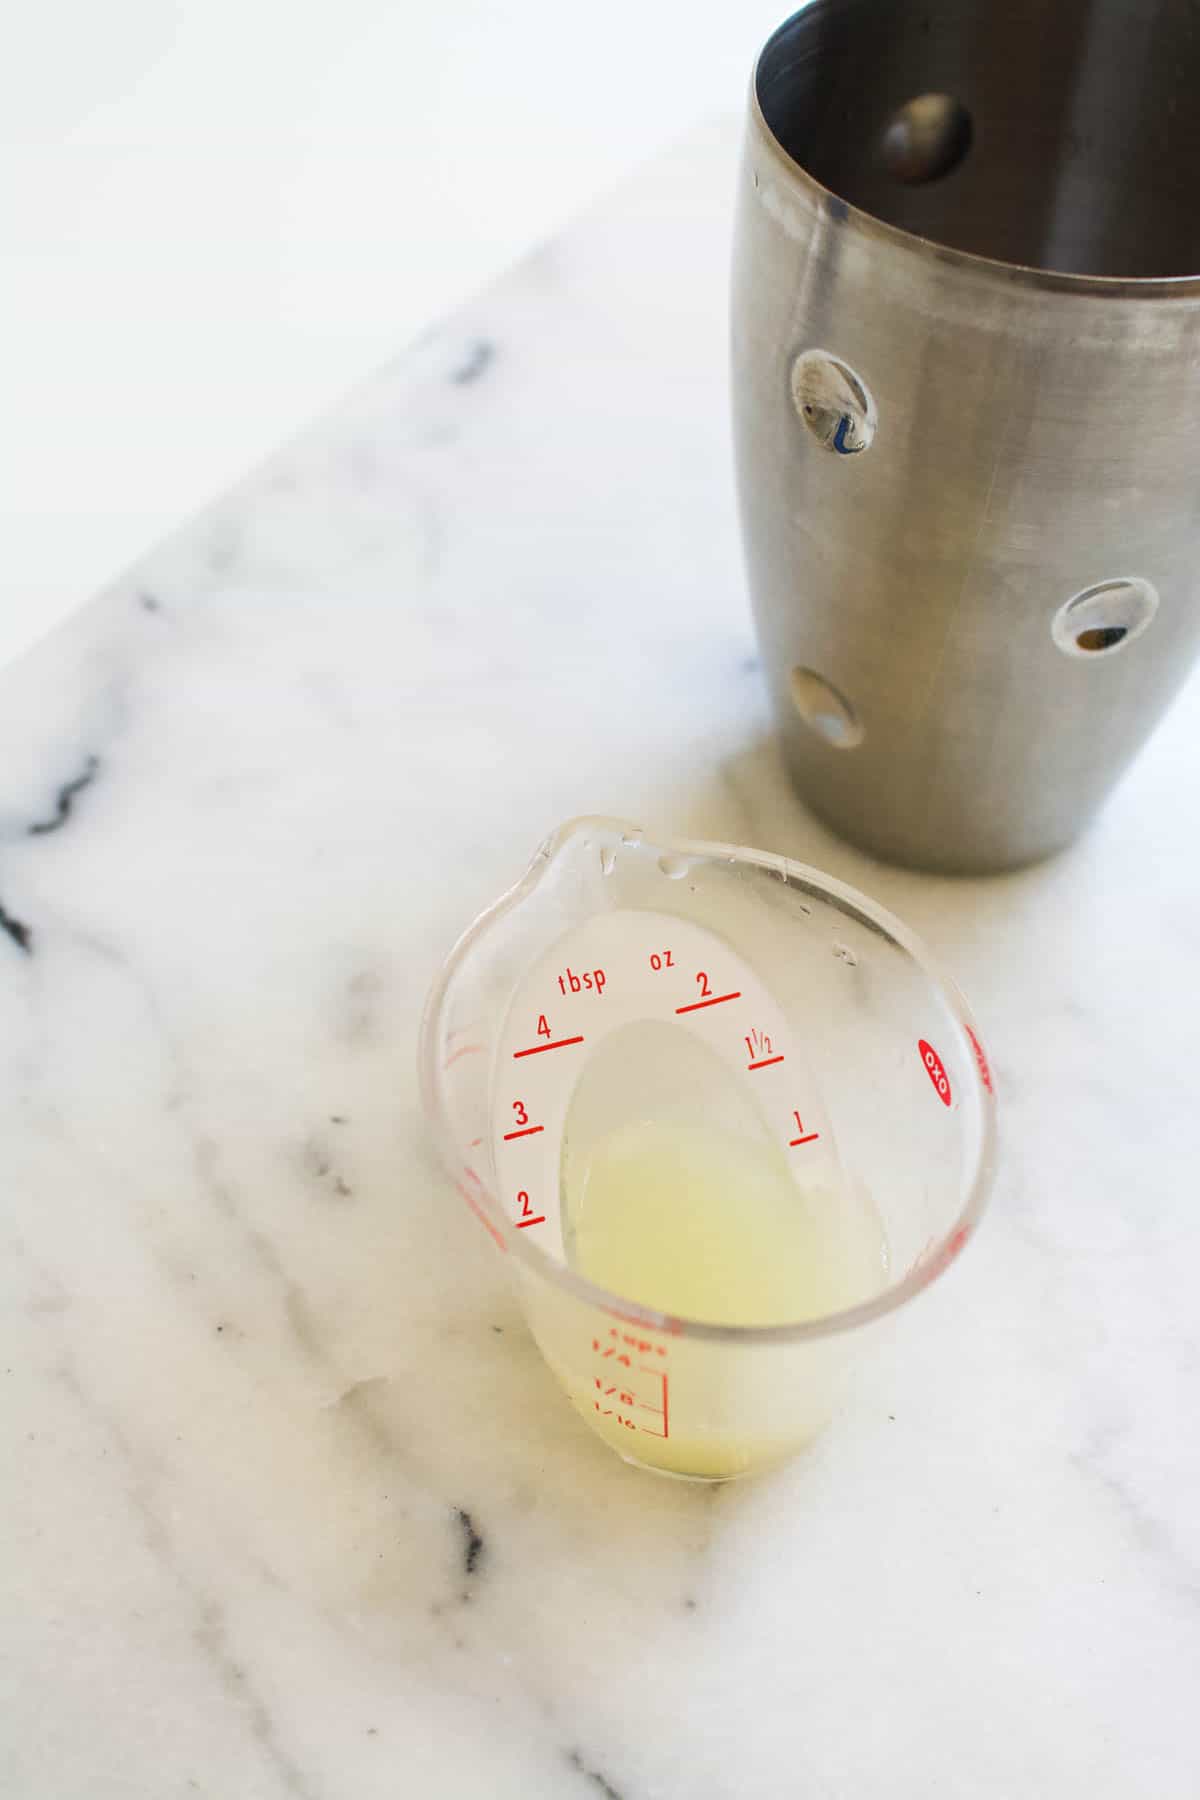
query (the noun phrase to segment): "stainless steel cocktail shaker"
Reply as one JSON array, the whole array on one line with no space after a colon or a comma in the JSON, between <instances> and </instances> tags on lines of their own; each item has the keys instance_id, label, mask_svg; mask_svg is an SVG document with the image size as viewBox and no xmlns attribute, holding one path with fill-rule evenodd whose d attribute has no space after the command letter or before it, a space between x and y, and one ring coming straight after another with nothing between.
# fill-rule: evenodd
<instances>
[{"instance_id":1,"label":"stainless steel cocktail shaker","mask_svg":"<svg viewBox=\"0 0 1200 1800\"><path fill-rule=\"evenodd\" d=\"M733 389L740 504L758 629L792 768L803 795L838 830L879 856L943 870L994 870L1038 857L1069 842L1101 804L1183 680L1200 639L1200 15L1188 0L927 0L813 0L770 39L755 70L738 209L733 302Z\"/></svg>"}]
</instances>

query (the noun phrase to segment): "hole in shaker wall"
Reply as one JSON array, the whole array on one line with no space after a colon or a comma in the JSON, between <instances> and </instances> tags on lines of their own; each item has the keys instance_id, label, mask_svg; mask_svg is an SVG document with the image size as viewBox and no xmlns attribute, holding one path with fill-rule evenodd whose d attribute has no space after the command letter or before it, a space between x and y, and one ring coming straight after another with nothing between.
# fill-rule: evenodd
<instances>
[{"instance_id":1,"label":"hole in shaker wall","mask_svg":"<svg viewBox=\"0 0 1200 1800\"><path fill-rule=\"evenodd\" d=\"M1125 577L1097 584L1082 591L1063 604L1054 616L1051 627L1053 639L1059 649L1070 656L1089 657L1113 653L1132 642L1150 625L1160 600L1154 586L1142 577Z\"/></svg>"},{"instance_id":2,"label":"hole in shaker wall","mask_svg":"<svg viewBox=\"0 0 1200 1800\"><path fill-rule=\"evenodd\" d=\"M894 113L884 130L879 144L882 160L889 173L897 180L907 185L920 185L942 179L960 166L970 150L973 134L971 115L961 101L945 93L927 93L913 98Z\"/></svg>"},{"instance_id":3,"label":"hole in shaker wall","mask_svg":"<svg viewBox=\"0 0 1200 1800\"><path fill-rule=\"evenodd\" d=\"M1123 641L1128 634L1125 627L1117 626L1088 628L1078 633L1074 641L1077 649L1089 653L1111 649Z\"/></svg>"},{"instance_id":4,"label":"hole in shaker wall","mask_svg":"<svg viewBox=\"0 0 1200 1800\"><path fill-rule=\"evenodd\" d=\"M850 702L829 682L810 668L799 666L792 669L789 679L792 700L799 717L831 747L841 750L854 748L863 741L864 731Z\"/></svg>"},{"instance_id":5,"label":"hole in shaker wall","mask_svg":"<svg viewBox=\"0 0 1200 1800\"><path fill-rule=\"evenodd\" d=\"M873 397L860 376L845 362L821 349L810 349L799 353L791 363L790 386L793 405L803 424L822 448L843 456L857 455L870 447L876 430L876 411Z\"/></svg>"}]
</instances>

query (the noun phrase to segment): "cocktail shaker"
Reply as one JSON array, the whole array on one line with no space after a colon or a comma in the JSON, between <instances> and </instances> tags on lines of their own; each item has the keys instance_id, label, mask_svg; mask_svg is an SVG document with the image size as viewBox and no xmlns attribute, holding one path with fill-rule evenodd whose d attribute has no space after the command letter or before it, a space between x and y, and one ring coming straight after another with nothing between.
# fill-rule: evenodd
<instances>
[{"instance_id":1,"label":"cocktail shaker","mask_svg":"<svg viewBox=\"0 0 1200 1800\"><path fill-rule=\"evenodd\" d=\"M758 632L791 767L805 800L840 832L880 857L943 871L987 871L1022 864L1066 845L1095 813L1177 691L1200 644L1200 15L1190 0L913 0L811 0L771 37L755 68L738 204L733 293L733 395L740 508Z\"/></svg>"}]
</instances>

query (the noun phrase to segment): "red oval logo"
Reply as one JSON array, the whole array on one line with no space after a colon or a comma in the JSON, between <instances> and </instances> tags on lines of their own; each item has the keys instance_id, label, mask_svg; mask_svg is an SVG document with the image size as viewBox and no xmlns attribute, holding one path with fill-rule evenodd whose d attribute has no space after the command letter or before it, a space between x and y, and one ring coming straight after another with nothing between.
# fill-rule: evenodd
<instances>
[{"instance_id":1,"label":"red oval logo","mask_svg":"<svg viewBox=\"0 0 1200 1800\"><path fill-rule=\"evenodd\" d=\"M933 1048L925 1039L918 1041L919 1054L931 1082L943 1103L948 1108L951 1104L951 1093L950 1084L939 1056Z\"/></svg>"}]
</instances>

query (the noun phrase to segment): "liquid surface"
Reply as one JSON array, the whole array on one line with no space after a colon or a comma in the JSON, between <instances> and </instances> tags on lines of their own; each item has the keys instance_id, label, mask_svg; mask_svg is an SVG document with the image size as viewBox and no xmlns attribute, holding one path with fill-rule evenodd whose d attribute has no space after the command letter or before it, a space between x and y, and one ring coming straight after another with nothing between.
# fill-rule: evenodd
<instances>
[{"instance_id":1,"label":"liquid surface","mask_svg":"<svg viewBox=\"0 0 1200 1800\"><path fill-rule=\"evenodd\" d=\"M851 1199L796 1184L782 1154L769 1142L693 1121L641 1119L616 1129L591 1145L564 1197L567 1257L579 1272L618 1295L663 1312L703 1322L751 1326L792 1323L836 1312L878 1293L886 1278L886 1247L878 1219Z\"/></svg>"}]
</instances>

